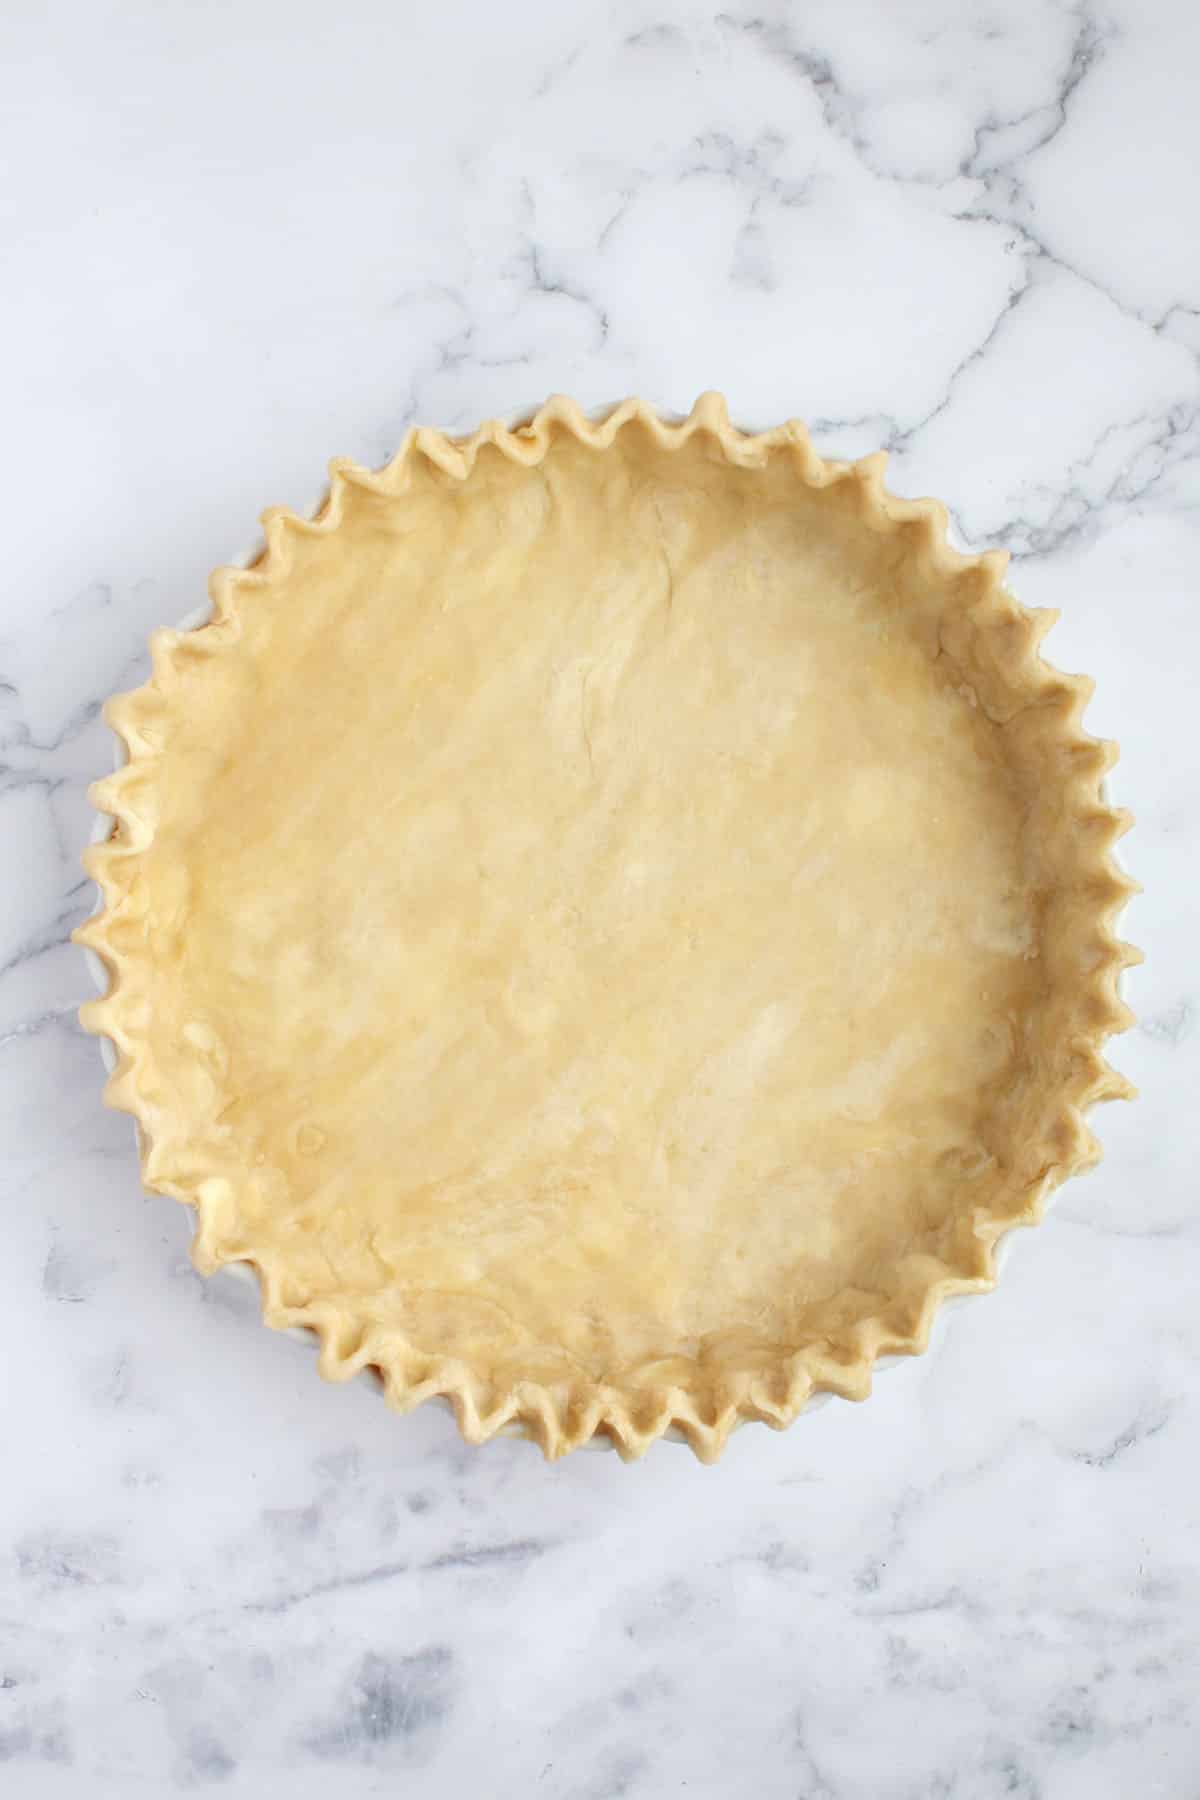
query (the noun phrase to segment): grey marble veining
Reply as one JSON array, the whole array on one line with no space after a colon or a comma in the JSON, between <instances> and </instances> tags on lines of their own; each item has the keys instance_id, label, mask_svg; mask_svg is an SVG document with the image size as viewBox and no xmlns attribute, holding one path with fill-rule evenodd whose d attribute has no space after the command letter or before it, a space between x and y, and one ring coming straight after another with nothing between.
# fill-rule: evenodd
<instances>
[{"instance_id":1,"label":"grey marble veining","mask_svg":"<svg viewBox=\"0 0 1200 1800\"><path fill-rule=\"evenodd\" d=\"M250 0L238 7L69 3L8 12L0 61L9 187L3 220L5 570L0 597L0 1147L5 1390L0 1539L0 1794L541 1795L573 1800L757 1794L765 1800L1095 1800L1200 1796L1200 1224L1199 805L1195 692L1200 653L1200 234L1196 233L1198 15L1184 0L945 0L549 5L327 6ZM259 1328L252 1294L191 1272L184 1212L140 1194L129 1123L100 1108L100 1058L74 1021L88 978L67 934L92 903L77 857L90 825L84 787L111 756L99 703L145 673L145 633L195 606L210 567L251 540L262 504L309 502L332 452L382 460L413 418L458 428L564 390L591 406L634 390L677 410L714 385L747 422L804 415L829 453L890 447L894 488L943 496L964 542L1012 547L1021 597L1062 610L1047 653L1099 679L1089 723L1124 744L1112 792L1138 814L1125 859L1146 886L1125 924L1149 958L1128 984L1141 1024L1115 1050L1143 1097L1099 1117L1107 1159L1016 1246L997 1294L948 1314L933 1354L883 1375L867 1408L830 1404L781 1437L747 1428L712 1472L665 1445L634 1469L595 1454L549 1469L521 1443L468 1451L435 1409L398 1421L364 1388L320 1385L305 1351Z\"/></svg>"}]
</instances>

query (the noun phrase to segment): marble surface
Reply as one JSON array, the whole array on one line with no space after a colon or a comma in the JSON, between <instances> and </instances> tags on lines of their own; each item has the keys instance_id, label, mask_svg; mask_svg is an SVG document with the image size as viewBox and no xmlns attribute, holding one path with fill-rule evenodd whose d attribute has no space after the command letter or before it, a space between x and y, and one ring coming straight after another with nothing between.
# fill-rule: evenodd
<instances>
[{"instance_id":1,"label":"marble surface","mask_svg":"<svg viewBox=\"0 0 1200 1800\"><path fill-rule=\"evenodd\" d=\"M0 595L0 1173L5 1411L0 1509L0 1792L23 1796L168 1794L207 1787L232 1795L762 1796L762 1800L1063 1800L1200 1795L1200 1226L1197 1222L1200 797L1194 691L1200 648L1200 234L1196 234L1198 13L1188 0L945 0L611 4L174 4L71 0L6 12L0 116L10 180L3 211L5 577ZM881 1376L866 1408L830 1404L781 1437L747 1428L711 1472L668 1444L637 1466L583 1453L552 1469L518 1442L469 1452L436 1409L398 1421L364 1388L320 1385L304 1350L259 1328L251 1295L192 1274L184 1211L140 1194L129 1122L101 1109L101 1060L74 1020L88 977L66 935L92 902L77 861L90 824L84 786L110 759L100 700L143 676L145 632L195 606L210 567L251 540L262 504L309 502L334 451L379 461L413 418L459 428L563 390L592 405L635 390L676 409L713 385L749 423L805 415L827 451L893 450L892 486L944 496L967 543L1013 547L1017 592L1063 611L1048 654L1099 678L1090 723L1125 746L1112 791L1139 816L1125 859L1146 886L1125 924L1149 958L1127 987L1142 1022L1115 1050L1143 1097L1099 1116L1107 1160L1016 1246L997 1294L953 1311L932 1354Z\"/></svg>"}]
</instances>

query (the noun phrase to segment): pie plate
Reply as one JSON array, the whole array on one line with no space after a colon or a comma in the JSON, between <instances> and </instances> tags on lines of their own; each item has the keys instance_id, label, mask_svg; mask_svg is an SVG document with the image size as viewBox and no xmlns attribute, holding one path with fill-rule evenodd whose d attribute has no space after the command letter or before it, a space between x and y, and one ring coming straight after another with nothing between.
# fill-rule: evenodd
<instances>
[{"instance_id":1,"label":"pie plate","mask_svg":"<svg viewBox=\"0 0 1200 1800\"><path fill-rule=\"evenodd\" d=\"M941 1302L994 1284L998 1245L1099 1154L1085 1111L1133 1090L1103 1059L1105 1039L1131 1022L1117 986L1135 953L1114 935L1131 884L1112 856L1129 818L1103 792L1115 751L1082 728L1090 682L1052 670L1038 648L1053 615L1026 611L1004 587L1005 556L951 550L943 507L886 493L882 457L824 462L797 421L746 433L711 393L679 420L632 399L593 417L559 397L512 427L493 420L466 438L415 429L381 471L340 462L312 513L267 512L262 546L212 577L209 612L153 637L150 682L105 708L124 759L92 792L103 823L85 859L103 898L77 937L98 959L101 993L82 1018L114 1048L107 1100L136 1118L144 1184L194 1207L196 1267L253 1274L269 1325L318 1339L320 1373L336 1381L367 1373L399 1410L443 1398L470 1442L520 1431L552 1457L600 1441L631 1457L670 1434L710 1462L746 1419L783 1427L823 1393L864 1398L879 1360L922 1351Z\"/></svg>"}]
</instances>

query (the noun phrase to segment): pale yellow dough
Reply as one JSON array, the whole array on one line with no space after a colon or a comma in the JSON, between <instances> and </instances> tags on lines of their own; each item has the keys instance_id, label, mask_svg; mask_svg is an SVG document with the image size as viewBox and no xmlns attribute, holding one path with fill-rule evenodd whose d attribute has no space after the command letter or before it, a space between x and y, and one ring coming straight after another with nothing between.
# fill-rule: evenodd
<instances>
[{"instance_id":1,"label":"pale yellow dough","mask_svg":"<svg viewBox=\"0 0 1200 1800\"><path fill-rule=\"evenodd\" d=\"M745 440L708 399L679 430L632 403L600 428L559 402L517 436L491 426L464 445L421 433L380 476L342 469L318 526L272 514L264 562L215 582L216 622L191 635L160 635L152 684L111 709L132 760L97 796L121 823L93 861L110 909L84 932L114 968L114 991L89 1012L124 1052L112 1096L139 1116L148 1184L200 1206L200 1266L244 1257L262 1270L270 1321L316 1326L330 1375L378 1365L398 1405L446 1392L475 1438L517 1419L554 1454L605 1428L630 1452L675 1422L710 1456L739 1416L786 1422L816 1385L861 1393L876 1351L919 1346L941 1293L989 1283L994 1239L1095 1151L1078 1110L1123 1086L1097 1054L1104 1034L1123 1025L1111 917L1128 888L1107 857L1122 822L1099 798L1108 753L1079 730L1084 690L1037 659L1038 626L1001 588L1002 558L955 558L938 508L884 500L877 465L821 465L796 425Z\"/></svg>"}]
</instances>

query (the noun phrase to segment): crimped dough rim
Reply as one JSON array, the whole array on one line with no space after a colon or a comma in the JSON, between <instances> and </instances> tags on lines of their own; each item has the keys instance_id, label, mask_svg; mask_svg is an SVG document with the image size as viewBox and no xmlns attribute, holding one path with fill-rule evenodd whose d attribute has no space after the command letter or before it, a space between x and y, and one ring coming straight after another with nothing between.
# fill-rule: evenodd
<instances>
[{"instance_id":1,"label":"crimped dough rim","mask_svg":"<svg viewBox=\"0 0 1200 1800\"><path fill-rule=\"evenodd\" d=\"M599 1436L633 1458L666 1432L683 1437L703 1462L715 1461L735 1425L752 1418L782 1429L818 1392L865 1399L877 1357L921 1353L942 1300L993 1286L997 1241L1014 1226L1038 1222L1050 1191L1099 1159L1099 1148L1083 1117L1091 1104L1135 1092L1102 1058L1104 1041L1133 1022L1117 991L1121 971L1141 957L1114 934L1118 914L1137 885L1116 866L1111 851L1132 821L1124 810L1107 806L1102 786L1117 749L1082 729L1091 680L1059 673L1042 659L1038 645L1057 614L1026 610L1003 588L1007 554L962 555L948 547L946 510L934 500L902 501L883 489L883 452L851 464L821 460L796 420L753 434L732 427L722 397L709 393L678 424L639 400L628 399L596 422L566 397L553 397L526 423L512 429L493 419L464 439L423 428L410 430L395 458L375 472L342 459L332 463L330 489L309 520L277 507L263 514L265 548L248 568L220 568L210 582L212 617L189 634L160 630L151 638L152 677L142 688L109 701L104 714L125 752L125 765L90 789L93 804L114 821L110 837L85 852L83 865L101 888L102 906L74 935L103 962L110 984L106 995L80 1009L84 1028L110 1038L118 1057L105 1102L135 1117L144 1184L196 1206L193 1259L204 1274L233 1261L249 1263L259 1279L265 1323L277 1329L306 1328L320 1341L319 1372L332 1381L375 1370L391 1406L404 1412L434 1396L447 1400L468 1443L518 1429L554 1458ZM238 640L240 602L287 568L293 533L337 533L348 490L357 487L391 498L403 492L413 459L422 458L456 482L465 480L485 444L526 468L540 464L556 432L568 432L591 449L604 450L634 420L666 451L704 432L730 464L753 469L786 445L799 481L812 490L851 482L864 525L919 546L939 579L976 571L970 629L991 639L990 652L1027 709L1069 757L1070 781L1064 783L1065 817L1078 828L1078 875L1091 897L1086 926L1091 954L1076 997L1089 1024L1071 1043L1036 1159L1040 1171L1013 1206L975 1223L977 1252L970 1267L932 1270L915 1317L862 1319L838 1342L805 1343L780 1352L773 1367L716 1371L684 1357L673 1358L669 1381L656 1378L654 1367L628 1372L618 1385L581 1377L548 1385L528 1379L500 1391L469 1360L422 1351L396 1331L365 1330L335 1302L285 1303L285 1260L276 1251L230 1258L221 1251L204 1191L185 1191L156 1170L156 1148L142 1086L153 1073L132 990L135 958L114 943L111 928L155 830L154 777L161 753L153 721L170 697L175 653L186 634L190 651L218 655Z\"/></svg>"}]
</instances>

